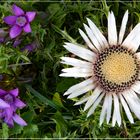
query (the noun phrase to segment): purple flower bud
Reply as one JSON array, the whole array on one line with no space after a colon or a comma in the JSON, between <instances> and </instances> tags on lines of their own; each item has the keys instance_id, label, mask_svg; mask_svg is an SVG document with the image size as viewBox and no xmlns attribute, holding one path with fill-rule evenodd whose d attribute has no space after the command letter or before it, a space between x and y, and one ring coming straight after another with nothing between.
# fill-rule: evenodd
<instances>
[{"instance_id":1,"label":"purple flower bud","mask_svg":"<svg viewBox=\"0 0 140 140\"><path fill-rule=\"evenodd\" d=\"M0 43L3 43L7 34L7 32L2 29L0 29Z\"/></svg>"},{"instance_id":2,"label":"purple flower bud","mask_svg":"<svg viewBox=\"0 0 140 140\"><path fill-rule=\"evenodd\" d=\"M4 42L4 38L0 38L0 43L3 43Z\"/></svg>"},{"instance_id":3,"label":"purple flower bud","mask_svg":"<svg viewBox=\"0 0 140 140\"><path fill-rule=\"evenodd\" d=\"M16 39L13 44L13 48L14 46L15 48L19 45L21 44L22 39Z\"/></svg>"},{"instance_id":4,"label":"purple flower bud","mask_svg":"<svg viewBox=\"0 0 140 140\"><path fill-rule=\"evenodd\" d=\"M14 122L15 122L22 126L26 126L27 124L21 117L16 114L16 110L19 109L21 109L26 106L25 103L22 102L18 97L19 91L17 87L16 89L15 89L8 91L7 91L0 89L0 119L1 119L9 125L9 127L13 127L14 126Z\"/></svg>"},{"instance_id":5,"label":"purple flower bud","mask_svg":"<svg viewBox=\"0 0 140 140\"><path fill-rule=\"evenodd\" d=\"M30 21L31 23L34 19L36 14L36 12L25 12L19 7L14 4L12 7L12 11L14 15L5 17L3 20L4 20L4 22L11 26L12 26L9 33L11 38L15 38L19 35L21 34L22 30L25 30L23 31L27 33L31 32Z\"/></svg>"},{"instance_id":6,"label":"purple flower bud","mask_svg":"<svg viewBox=\"0 0 140 140\"><path fill-rule=\"evenodd\" d=\"M35 42L32 43L27 45L23 48L22 47L21 51L27 50L28 52L32 52L36 47L37 49L37 46Z\"/></svg>"}]
</instances>

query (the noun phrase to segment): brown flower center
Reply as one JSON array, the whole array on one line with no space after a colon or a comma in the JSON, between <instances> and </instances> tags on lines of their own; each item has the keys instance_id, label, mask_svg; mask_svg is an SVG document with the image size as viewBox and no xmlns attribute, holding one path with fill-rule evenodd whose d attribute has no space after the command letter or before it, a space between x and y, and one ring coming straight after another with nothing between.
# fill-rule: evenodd
<instances>
[{"instance_id":1,"label":"brown flower center","mask_svg":"<svg viewBox=\"0 0 140 140\"><path fill-rule=\"evenodd\" d=\"M138 79L139 67L137 59L134 55L134 53L128 50L128 49L121 46L112 46L112 47L104 49L98 56L98 57L94 65L94 72L95 76L99 82L100 86L106 91L120 92L128 88Z\"/></svg>"}]
</instances>

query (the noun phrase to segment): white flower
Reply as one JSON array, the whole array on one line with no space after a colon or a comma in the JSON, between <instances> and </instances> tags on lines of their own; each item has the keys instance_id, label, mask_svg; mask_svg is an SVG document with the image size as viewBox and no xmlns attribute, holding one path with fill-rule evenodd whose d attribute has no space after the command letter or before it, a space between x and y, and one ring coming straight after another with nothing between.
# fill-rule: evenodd
<instances>
[{"instance_id":1,"label":"white flower","mask_svg":"<svg viewBox=\"0 0 140 140\"><path fill-rule=\"evenodd\" d=\"M68 98L73 98L77 97L82 98L74 105L79 105L85 103L84 111L88 110L87 117L94 113L95 110L99 103L103 100L103 104L101 113L100 118L100 125L102 124L105 118L108 125L112 115L112 126L115 126L116 121L120 127L122 122L120 110L120 106L122 106L130 123L134 123L134 121L131 112L133 112L140 120L140 100L137 94L140 94L140 59L140 52L136 52L140 44L140 23L136 25L126 38L124 40L124 35L128 18L128 12L127 10L123 18L119 34L119 37L117 34L116 23L115 18L113 12L109 12L108 17L108 42L100 31L96 26L91 20L87 18L88 26L84 24L84 27L86 31L86 35L80 28L79 32L89 49L82 47L83 45L76 44L72 43L65 43L64 47L69 51L82 59L82 60L75 58L65 57L61 57L62 61L61 63L73 66L72 68L68 68L62 69L62 74L59 76L68 77L83 77L87 79L84 81L69 88L63 95L68 95ZM86 92L91 91L91 94ZM111 111L113 107L113 112Z\"/></svg>"}]
</instances>

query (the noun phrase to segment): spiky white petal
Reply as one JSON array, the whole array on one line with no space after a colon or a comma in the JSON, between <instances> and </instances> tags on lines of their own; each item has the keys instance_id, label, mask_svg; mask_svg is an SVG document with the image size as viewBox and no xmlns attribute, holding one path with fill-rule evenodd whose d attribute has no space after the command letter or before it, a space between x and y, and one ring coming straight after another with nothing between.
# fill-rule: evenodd
<instances>
[{"instance_id":1,"label":"spiky white petal","mask_svg":"<svg viewBox=\"0 0 140 140\"><path fill-rule=\"evenodd\" d=\"M76 92L80 90L82 88L87 86L91 84L95 84L93 83L94 81L93 77L92 77L88 79L83 81L83 82L77 84L69 88L64 94L64 95L68 95L74 92Z\"/></svg>"},{"instance_id":2,"label":"spiky white petal","mask_svg":"<svg viewBox=\"0 0 140 140\"><path fill-rule=\"evenodd\" d=\"M102 99L105 93L102 93L97 99L93 105L89 110L87 116L88 117L92 114L93 114L96 108Z\"/></svg>"},{"instance_id":3,"label":"spiky white petal","mask_svg":"<svg viewBox=\"0 0 140 140\"><path fill-rule=\"evenodd\" d=\"M83 98L74 104L75 105L79 105L85 102L90 98L88 97L84 97L86 98Z\"/></svg>"},{"instance_id":4,"label":"spiky white petal","mask_svg":"<svg viewBox=\"0 0 140 140\"><path fill-rule=\"evenodd\" d=\"M140 105L140 100L137 95L134 91L130 89L129 91L132 93L129 95L132 99L133 97L133 99L135 102L136 103L139 105Z\"/></svg>"},{"instance_id":5,"label":"spiky white petal","mask_svg":"<svg viewBox=\"0 0 140 140\"><path fill-rule=\"evenodd\" d=\"M108 105L108 95L106 94L103 105L102 110L100 116L100 126L101 126L103 122L107 111Z\"/></svg>"},{"instance_id":6,"label":"spiky white petal","mask_svg":"<svg viewBox=\"0 0 140 140\"><path fill-rule=\"evenodd\" d=\"M111 10L111 14L109 11L108 18L108 41L110 45L117 45L117 36L116 23L114 15L112 11Z\"/></svg>"},{"instance_id":7,"label":"spiky white petal","mask_svg":"<svg viewBox=\"0 0 140 140\"><path fill-rule=\"evenodd\" d=\"M114 94L113 92L114 102L114 109L116 117L116 120L119 126L121 125L121 119L120 110L118 97L115 92Z\"/></svg>"},{"instance_id":8,"label":"spiky white petal","mask_svg":"<svg viewBox=\"0 0 140 140\"><path fill-rule=\"evenodd\" d=\"M132 98L131 94L133 94L129 91L125 92L122 93L123 96L126 100L132 112L134 112L136 116L140 119L140 107L139 109L140 104L136 103L137 102L133 99L135 98Z\"/></svg>"},{"instance_id":9,"label":"spiky white petal","mask_svg":"<svg viewBox=\"0 0 140 140\"><path fill-rule=\"evenodd\" d=\"M102 48L107 47L108 47L108 43L106 39L100 31L92 21L88 18L87 19L88 23L90 28L97 39L100 44Z\"/></svg>"},{"instance_id":10,"label":"spiky white petal","mask_svg":"<svg viewBox=\"0 0 140 140\"><path fill-rule=\"evenodd\" d=\"M101 88L97 86L93 92L89 99L85 105L84 110L85 111L92 105L93 105L95 101L101 93L102 91L102 89ZM102 92L102 94L103 94L103 93Z\"/></svg>"},{"instance_id":11,"label":"spiky white petal","mask_svg":"<svg viewBox=\"0 0 140 140\"><path fill-rule=\"evenodd\" d=\"M92 63L80 60L75 58L67 57L61 57L62 61L60 62L63 64L65 64L77 67L86 68L92 69L93 65Z\"/></svg>"},{"instance_id":12,"label":"spiky white petal","mask_svg":"<svg viewBox=\"0 0 140 140\"><path fill-rule=\"evenodd\" d=\"M62 72L64 73L60 74L60 76L71 77L86 77L93 76L93 70L90 68L91 69L87 68L73 67L72 68L68 68L62 69Z\"/></svg>"},{"instance_id":13,"label":"spiky white petal","mask_svg":"<svg viewBox=\"0 0 140 140\"><path fill-rule=\"evenodd\" d=\"M112 103L112 93L108 93L107 99L108 97L108 103L107 114L106 119L108 125L109 122L111 117Z\"/></svg>"},{"instance_id":14,"label":"spiky white petal","mask_svg":"<svg viewBox=\"0 0 140 140\"><path fill-rule=\"evenodd\" d=\"M132 40L131 44L131 48L135 53L139 47L140 43L140 31L139 29L139 34L137 34L137 36Z\"/></svg>"},{"instance_id":15,"label":"spiky white petal","mask_svg":"<svg viewBox=\"0 0 140 140\"><path fill-rule=\"evenodd\" d=\"M136 81L131 87L131 89L135 91L136 93L140 94L140 81Z\"/></svg>"},{"instance_id":16,"label":"spiky white petal","mask_svg":"<svg viewBox=\"0 0 140 140\"><path fill-rule=\"evenodd\" d=\"M79 28L79 32L82 37L90 49L91 49L96 52L97 52L97 50L93 44L91 42L85 33L80 29Z\"/></svg>"},{"instance_id":17,"label":"spiky white petal","mask_svg":"<svg viewBox=\"0 0 140 140\"><path fill-rule=\"evenodd\" d=\"M129 34L126 38L122 44L122 46L124 46L128 48L133 50L135 53L138 48L140 44L140 24L139 22Z\"/></svg>"},{"instance_id":18,"label":"spiky white petal","mask_svg":"<svg viewBox=\"0 0 140 140\"><path fill-rule=\"evenodd\" d=\"M126 26L128 19L128 10L127 10L124 15L121 26L119 34L119 39L118 44L121 44L123 39L126 28Z\"/></svg>"},{"instance_id":19,"label":"spiky white petal","mask_svg":"<svg viewBox=\"0 0 140 140\"><path fill-rule=\"evenodd\" d=\"M93 74L93 70L91 69L86 68L72 67L73 68L68 68L62 69L62 72L71 73L79 73L77 72L82 73L91 73L91 77Z\"/></svg>"},{"instance_id":20,"label":"spiky white petal","mask_svg":"<svg viewBox=\"0 0 140 140\"><path fill-rule=\"evenodd\" d=\"M93 84L91 84L87 86L80 89L76 92L71 93L67 98L74 98L83 94L95 88L95 85Z\"/></svg>"},{"instance_id":21,"label":"spiky white petal","mask_svg":"<svg viewBox=\"0 0 140 140\"><path fill-rule=\"evenodd\" d=\"M84 23L84 27L85 29L87 34L92 42L99 51L101 51L101 46L95 36L90 28L85 24Z\"/></svg>"},{"instance_id":22,"label":"spiky white petal","mask_svg":"<svg viewBox=\"0 0 140 140\"><path fill-rule=\"evenodd\" d=\"M74 78L82 77L86 77L84 78L92 76L92 73L82 73L76 72L72 73L73 72L69 73L63 73L58 76L65 77L76 77Z\"/></svg>"},{"instance_id":23,"label":"spiky white petal","mask_svg":"<svg viewBox=\"0 0 140 140\"><path fill-rule=\"evenodd\" d=\"M112 127L114 127L116 123L116 112L115 108L114 108L112 120Z\"/></svg>"},{"instance_id":24,"label":"spiky white petal","mask_svg":"<svg viewBox=\"0 0 140 140\"><path fill-rule=\"evenodd\" d=\"M76 44L70 43L64 43L67 45L64 45L65 48L72 53L88 61L93 62L95 60L96 56L93 52L85 48L81 47Z\"/></svg>"},{"instance_id":25,"label":"spiky white petal","mask_svg":"<svg viewBox=\"0 0 140 140\"><path fill-rule=\"evenodd\" d=\"M134 120L131 113L129 108L127 104L124 99L124 97L120 94L119 93L120 100L125 112L127 117L131 123L134 123Z\"/></svg>"}]
</instances>

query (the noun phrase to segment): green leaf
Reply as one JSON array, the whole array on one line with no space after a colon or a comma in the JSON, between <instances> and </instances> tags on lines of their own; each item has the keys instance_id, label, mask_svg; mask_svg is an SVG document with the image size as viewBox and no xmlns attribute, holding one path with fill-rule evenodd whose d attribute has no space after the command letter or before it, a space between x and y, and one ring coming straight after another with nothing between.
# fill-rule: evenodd
<instances>
[{"instance_id":1,"label":"green leaf","mask_svg":"<svg viewBox=\"0 0 140 140\"><path fill-rule=\"evenodd\" d=\"M64 108L63 104L62 103L61 98L59 94L60 93L55 93L53 97L53 102L59 106L63 108Z\"/></svg>"},{"instance_id":2,"label":"green leaf","mask_svg":"<svg viewBox=\"0 0 140 140\"><path fill-rule=\"evenodd\" d=\"M24 119L24 121L25 119L27 123L31 123L36 114L32 111L30 111L23 113L22 116Z\"/></svg>"},{"instance_id":3,"label":"green leaf","mask_svg":"<svg viewBox=\"0 0 140 140\"><path fill-rule=\"evenodd\" d=\"M14 128L11 129L10 132L12 135L17 135L22 133L23 129L23 127L17 124L16 125L15 123Z\"/></svg>"},{"instance_id":4,"label":"green leaf","mask_svg":"<svg viewBox=\"0 0 140 140\"><path fill-rule=\"evenodd\" d=\"M0 57L0 61L4 61L9 59L10 58L6 55L1 55Z\"/></svg>"},{"instance_id":5,"label":"green leaf","mask_svg":"<svg viewBox=\"0 0 140 140\"><path fill-rule=\"evenodd\" d=\"M56 112L52 119L53 119L53 120L56 124L56 135L55 133L56 137L62 137L66 136L67 128L67 124L62 115L60 112Z\"/></svg>"},{"instance_id":6,"label":"green leaf","mask_svg":"<svg viewBox=\"0 0 140 140\"><path fill-rule=\"evenodd\" d=\"M7 139L9 136L8 131L9 133L9 129L7 125L8 124L3 123L2 126L2 138Z\"/></svg>"},{"instance_id":7,"label":"green leaf","mask_svg":"<svg viewBox=\"0 0 140 140\"><path fill-rule=\"evenodd\" d=\"M52 26L56 32L57 32L62 35L64 39L68 40L69 42L76 43L76 40L71 37L67 32L66 30L62 30L57 27L58 26L53 25Z\"/></svg>"},{"instance_id":8,"label":"green leaf","mask_svg":"<svg viewBox=\"0 0 140 140\"><path fill-rule=\"evenodd\" d=\"M24 55L19 56L28 62L30 62L29 58Z\"/></svg>"},{"instance_id":9,"label":"green leaf","mask_svg":"<svg viewBox=\"0 0 140 140\"><path fill-rule=\"evenodd\" d=\"M56 88L57 92L62 92L63 93L69 88L71 88L69 87L75 84L79 81L79 79L77 80L78 79L68 78L63 78L61 82L58 83Z\"/></svg>"},{"instance_id":10,"label":"green leaf","mask_svg":"<svg viewBox=\"0 0 140 140\"><path fill-rule=\"evenodd\" d=\"M30 137L31 138L35 136L33 135L37 135L38 130L39 130L37 125L33 124L29 124L28 126L24 127L23 136L24 137Z\"/></svg>"},{"instance_id":11,"label":"green leaf","mask_svg":"<svg viewBox=\"0 0 140 140\"><path fill-rule=\"evenodd\" d=\"M52 108L59 109L59 107L53 102L42 95L34 89L29 85L25 85L26 89L30 92L36 97L39 99L40 99L40 101L47 105L51 106Z\"/></svg>"},{"instance_id":12,"label":"green leaf","mask_svg":"<svg viewBox=\"0 0 140 140\"><path fill-rule=\"evenodd\" d=\"M60 6L59 4L55 3L53 4L51 4L48 8L49 12L53 15L54 14L58 11L59 11L61 7Z\"/></svg>"}]
</instances>

